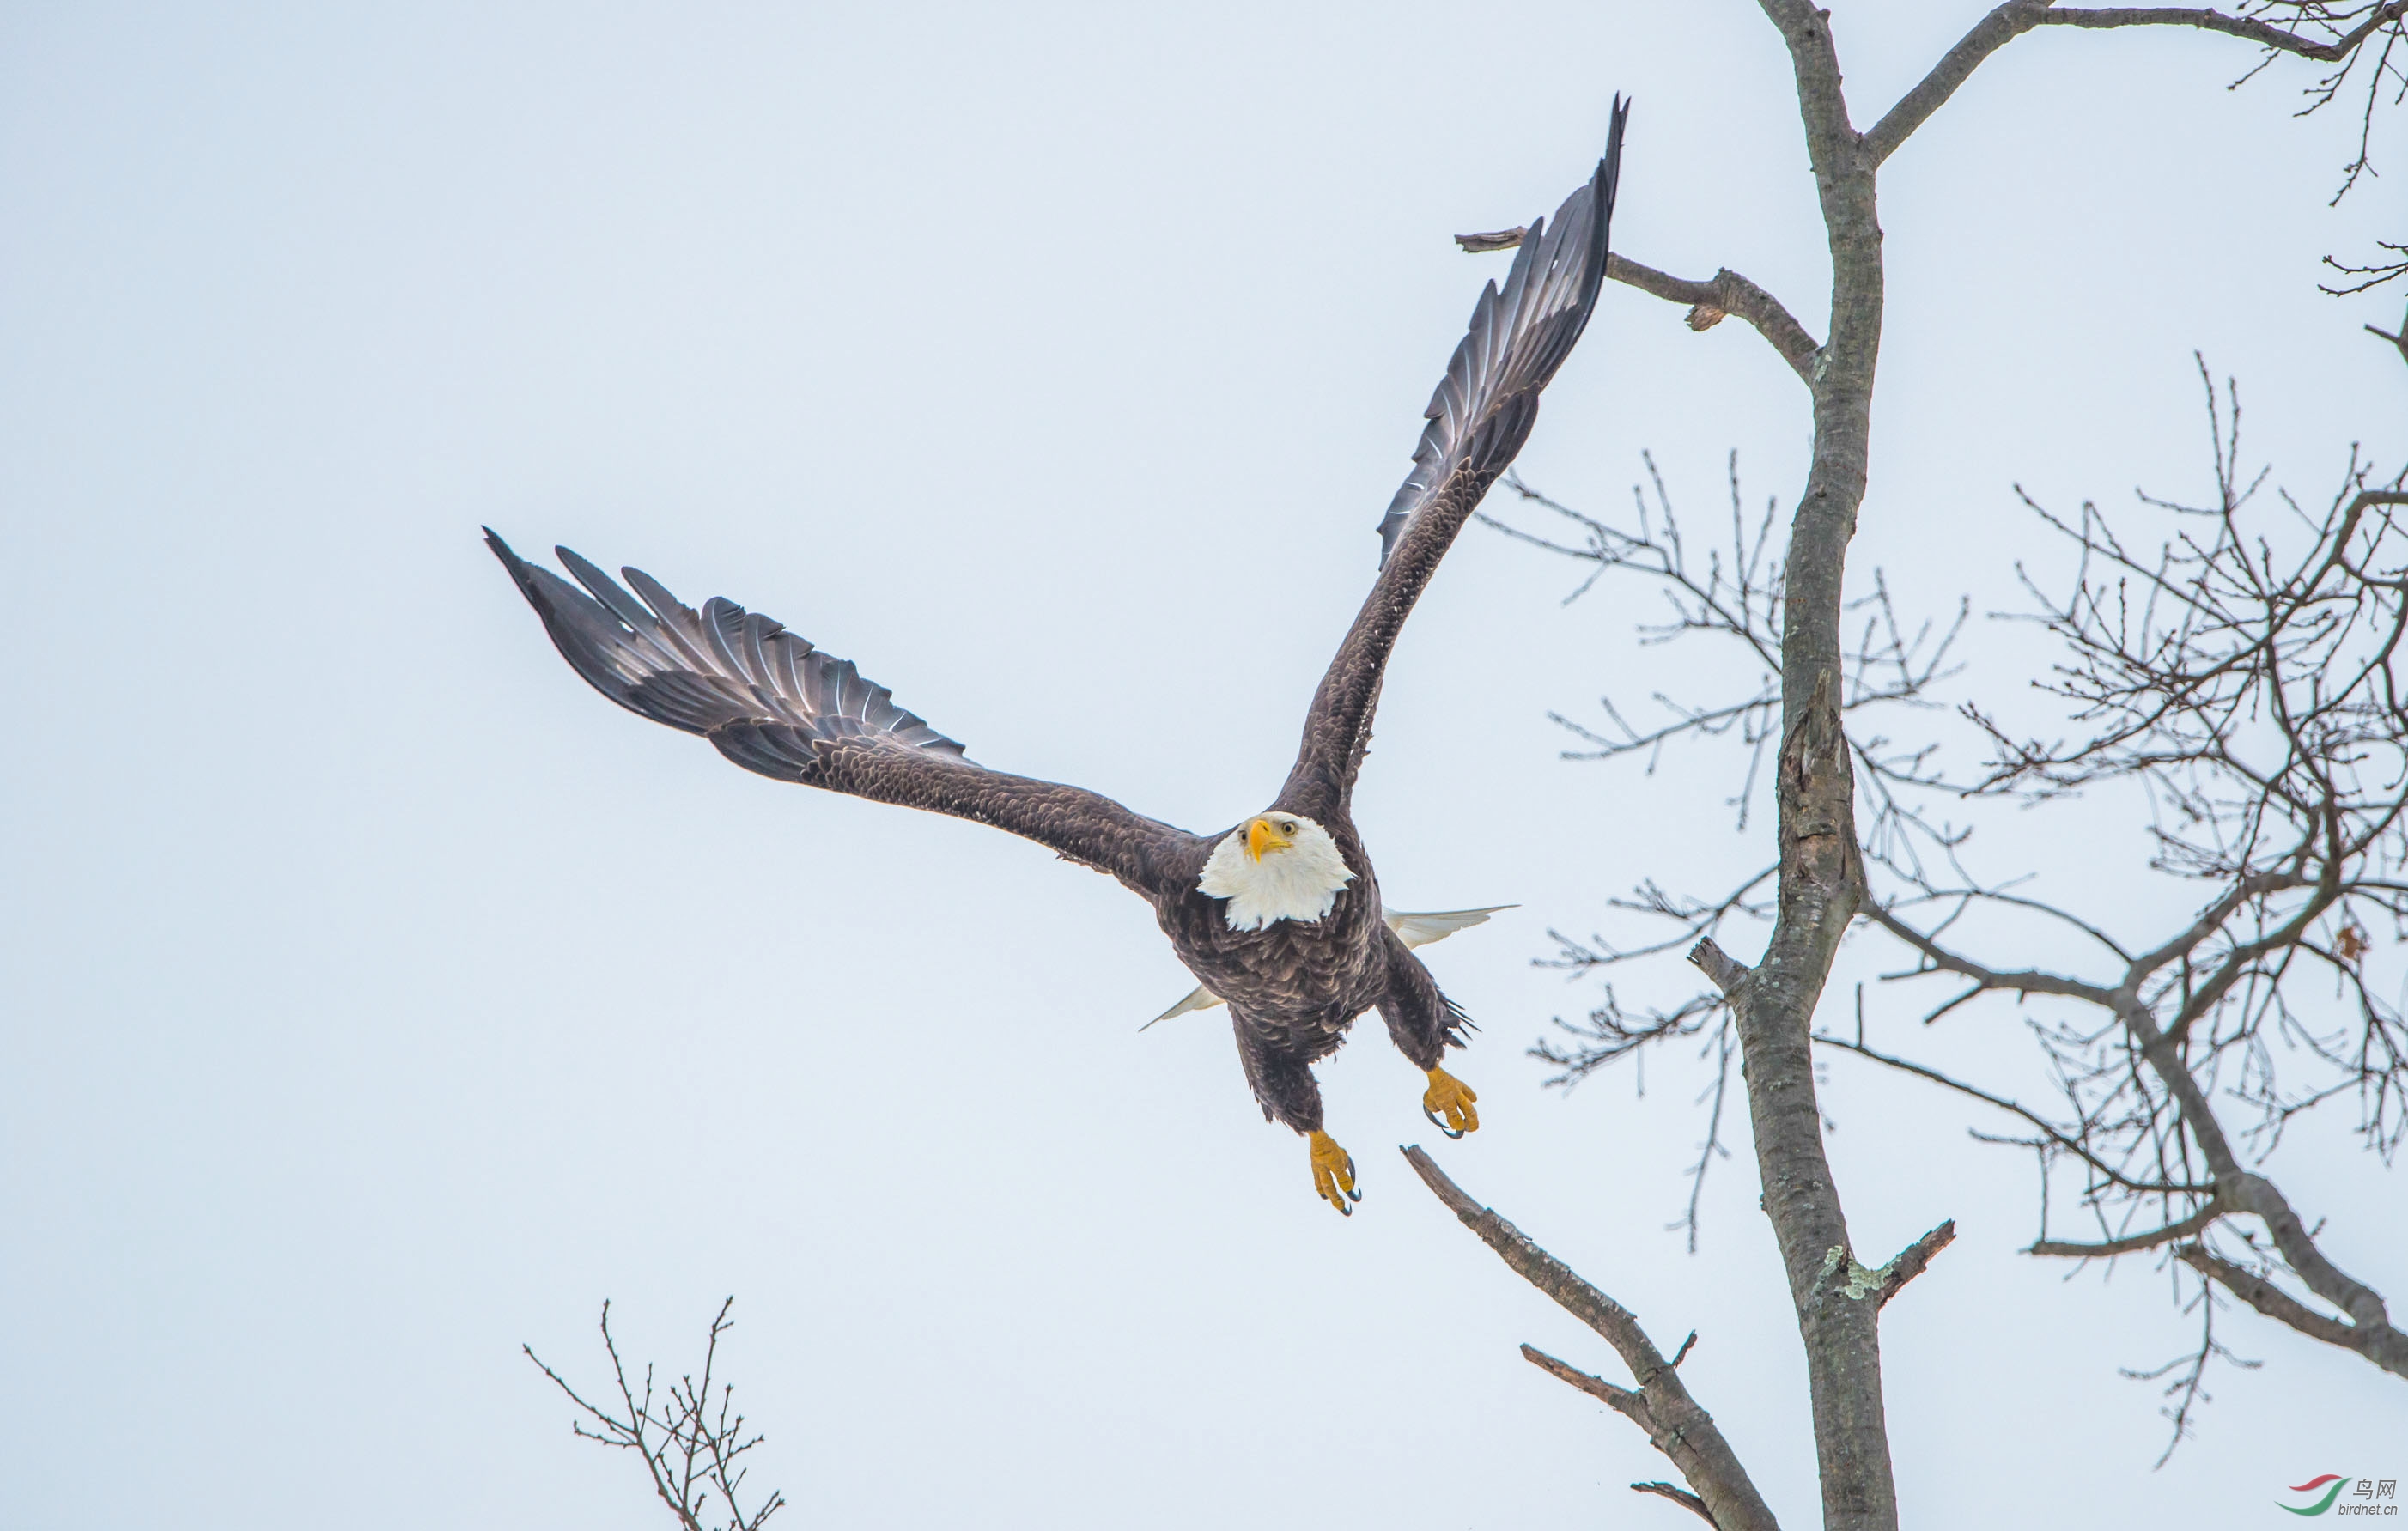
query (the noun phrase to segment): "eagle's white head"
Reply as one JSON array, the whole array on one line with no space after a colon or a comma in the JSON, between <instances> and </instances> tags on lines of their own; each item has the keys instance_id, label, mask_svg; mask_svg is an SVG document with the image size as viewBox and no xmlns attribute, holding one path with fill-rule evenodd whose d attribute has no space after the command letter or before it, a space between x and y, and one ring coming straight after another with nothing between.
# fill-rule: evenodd
<instances>
[{"instance_id":1,"label":"eagle's white head","mask_svg":"<svg viewBox=\"0 0 2408 1531\"><path fill-rule=\"evenodd\" d=\"M1225 918L1231 930L1254 930L1283 918L1312 923L1327 914L1340 890L1354 879L1330 834L1305 816L1275 810L1250 819L1215 847L1197 885L1204 894L1229 900Z\"/></svg>"}]
</instances>

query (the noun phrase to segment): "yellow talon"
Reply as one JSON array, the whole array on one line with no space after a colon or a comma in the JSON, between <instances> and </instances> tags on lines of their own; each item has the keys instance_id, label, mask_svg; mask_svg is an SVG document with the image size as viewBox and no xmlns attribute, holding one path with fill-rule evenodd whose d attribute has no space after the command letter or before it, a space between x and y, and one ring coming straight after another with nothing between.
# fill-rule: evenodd
<instances>
[{"instance_id":1,"label":"yellow talon","mask_svg":"<svg viewBox=\"0 0 2408 1531\"><path fill-rule=\"evenodd\" d=\"M1315 1192L1343 1214L1352 1216L1351 1202L1360 1202L1360 1193L1355 1187L1354 1165L1350 1155L1325 1132L1316 1129L1308 1136Z\"/></svg>"},{"instance_id":2,"label":"yellow talon","mask_svg":"<svg viewBox=\"0 0 2408 1531\"><path fill-rule=\"evenodd\" d=\"M1428 1083L1423 1101L1426 1115L1451 1136L1459 1138L1478 1128L1479 1123L1475 1104L1478 1095L1469 1087L1440 1068L1427 1069Z\"/></svg>"}]
</instances>

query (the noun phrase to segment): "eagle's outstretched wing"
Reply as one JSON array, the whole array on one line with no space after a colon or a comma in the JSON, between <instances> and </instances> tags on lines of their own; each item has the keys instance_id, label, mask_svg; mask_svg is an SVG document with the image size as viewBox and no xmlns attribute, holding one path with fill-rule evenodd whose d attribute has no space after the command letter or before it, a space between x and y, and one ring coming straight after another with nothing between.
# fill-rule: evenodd
<instances>
[{"instance_id":1,"label":"eagle's outstretched wing","mask_svg":"<svg viewBox=\"0 0 2408 1531\"><path fill-rule=\"evenodd\" d=\"M892 702L889 692L769 619L716 597L696 613L638 569L622 571L641 600L566 547L555 551L584 589L520 558L488 528L487 539L571 666L604 695L644 717L706 737L734 763L766 776L985 823L1035 840L1147 894L1192 879L1205 849L1199 839L1083 789L987 770L968 760L962 746Z\"/></svg>"},{"instance_id":2,"label":"eagle's outstretched wing","mask_svg":"<svg viewBox=\"0 0 2408 1531\"><path fill-rule=\"evenodd\" d=\"M1297 766L1279 802L1306 812L1346 802L1362 758L1385 663L1404 620L1473 508L1519 451L1531 431L1540 394L1584 331L1603 279L1627 105L1616 96L1605 150L1591 180L1569 196L1552 219L1530 226L1501 291L1492 280L1479 298L1469 327L1426 409L1427 424L1414 454L1414 466L1381 522L1382 566L1378 580L1313 697Z\"/></svg>"}]
</instances>

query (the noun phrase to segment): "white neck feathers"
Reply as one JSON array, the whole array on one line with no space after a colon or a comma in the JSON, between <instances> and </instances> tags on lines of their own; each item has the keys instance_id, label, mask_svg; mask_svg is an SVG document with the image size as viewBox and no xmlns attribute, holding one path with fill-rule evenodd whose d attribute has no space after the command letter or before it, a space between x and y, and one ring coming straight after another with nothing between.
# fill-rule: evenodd
<instances>
[{"instance_id":1,"label":"white neck feathers","mask_svg":"<svg viewBox=\"0 0 2408 1531\"><path fill-rule=\"evenodd\" d=\"M1298 827L1287 847L1268 851L1258 862L1248 853L1246 830L1242 827L1217 844L1197 885L1206 895L1228 899L1226 920L1230 930L1254 930L1283 919L1314 923L1328 913L1338 894L1354 879L1331 836L1316 823L1298 817Z\"/></svg>"}]
</instances>

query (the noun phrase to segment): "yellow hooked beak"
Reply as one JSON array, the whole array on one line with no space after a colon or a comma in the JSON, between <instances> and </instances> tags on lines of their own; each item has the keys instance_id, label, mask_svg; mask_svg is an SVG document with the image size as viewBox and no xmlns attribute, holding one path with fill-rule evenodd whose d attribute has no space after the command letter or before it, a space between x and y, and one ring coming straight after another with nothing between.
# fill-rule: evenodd
<instances>
[{"instance_id":1,"label":"yellow hooked beak","mask_svg":"<svg viewBox=\"0 0 2408 1531\"><path fill-rule=\"evenodd\" d=\"M1250 858L1258 863L1267 851L1286 849L1293 842L1279 831L1267 818L1257 818L1250 823L1247 828L1246 851Z\"/></svg>"}]
</instances>

